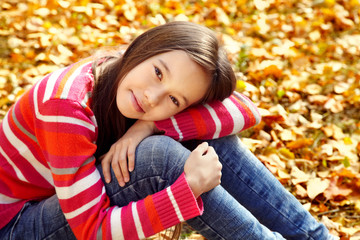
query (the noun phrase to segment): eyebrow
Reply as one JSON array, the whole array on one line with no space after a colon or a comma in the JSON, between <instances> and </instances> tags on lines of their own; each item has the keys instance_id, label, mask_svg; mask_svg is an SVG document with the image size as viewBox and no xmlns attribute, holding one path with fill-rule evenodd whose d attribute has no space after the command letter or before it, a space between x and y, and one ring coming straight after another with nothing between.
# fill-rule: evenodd
<instances>
[{"instance_id":1,"label":"eyebrow","mask_svg":"<svg viewBox=\"0 0 360 240\"><path fill-rule=\"evenodd\" d=\"M161 64L164 68L167 74L167 75L171 76L171 72L169 68L165 62L161 59L158 59ZM189 106L189 102L188 100L184 95L180 94L180 95L183 99L183 100L187 106L188 104Z\"/></svg>"}]
</instances>

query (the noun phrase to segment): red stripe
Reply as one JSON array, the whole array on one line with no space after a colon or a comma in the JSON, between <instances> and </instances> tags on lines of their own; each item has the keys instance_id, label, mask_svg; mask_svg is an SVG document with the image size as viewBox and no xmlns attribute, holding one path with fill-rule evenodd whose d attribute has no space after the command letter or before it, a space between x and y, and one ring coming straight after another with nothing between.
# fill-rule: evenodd
<instances>
[{"instance_id":1,"label":"red stripe","mask_svg":"<svg viewBox=\"0 0 360 240\"><path fill-rule=\"evenodd\" d=\"M144 199L144 204L149 217L150 217L150 221L154 232L156 233L161 231L164 229L165 229L161 222L157 212L151 195Z\"/></svg>"},{"instance_id":2,"label":"red stripe","mask_svg":"<svg viewBox=\"0 0 360 240\"><path fill-rule=\"evenodd\" d=\"M176 225L179 221L177 215L173 206L170 200L166 191L167 190L162 190L164 191L158 192L159 193L153 195L154 205L155 203L155 208L159 216L161 222L164 227L167 228Z\"/></svg>"},{"instance_id":3,"label":"red stripe","mask_svg":"<svg viewBox=\"0 0 360 240\"><path fill-rule=\"evenodd\" d=\"M199 138L203 137L207 133L206 124L204 120L201 115L201 114L197 109L193 108L194 109L189 109L189 113L191 116L194 122L195 126L197 130L197 134Z\"/></svg>"}]
</instances>

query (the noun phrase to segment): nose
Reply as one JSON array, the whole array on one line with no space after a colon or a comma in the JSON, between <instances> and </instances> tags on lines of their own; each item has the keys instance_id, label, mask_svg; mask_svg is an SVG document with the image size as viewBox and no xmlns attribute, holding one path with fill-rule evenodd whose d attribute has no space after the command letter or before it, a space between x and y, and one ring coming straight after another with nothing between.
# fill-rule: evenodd
<instances>
[{"instance_id":1,"label":"nose","mask_svg":"<svg viewBox=\"0 0 360 240\"><path fill-rule=\"evenodd\" d=\"M164 97L165 93L164 89L158 86L156 87L147 88L144 92L144 95L146 100L151 107L153 107L157 105L163 97Z\"/></svg>"}]
</instances>

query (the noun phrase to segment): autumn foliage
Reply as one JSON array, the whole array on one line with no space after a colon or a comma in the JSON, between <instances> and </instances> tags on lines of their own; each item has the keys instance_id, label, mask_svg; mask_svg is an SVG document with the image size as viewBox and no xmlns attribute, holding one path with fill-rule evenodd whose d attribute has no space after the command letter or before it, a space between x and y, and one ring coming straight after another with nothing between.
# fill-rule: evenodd
<instances>
[{"instance_id":1,"label":"autumn foliage","mask_svg":"<svg viewBox=\"0 0 360 240\"><path fill-rule=\"evenodd\" d=\"M172 20L188 20L205 25L217 31L228 53L238 80L237 89L252 99L259 106L264 120L257 126L240 134L243 141L281 182L318 219L326 224L333 233L344 239L360 239L360 70L360 0L241 0L165 1L147 0L143 1L127 0L27 0L0 0L0 114L1 118L18 97L38 79L50 72L94 53L97 48L122 45L126 46L133 38L149 28ZM203 239L193 233L190 238Z\"/></svg>"}]
</instances>

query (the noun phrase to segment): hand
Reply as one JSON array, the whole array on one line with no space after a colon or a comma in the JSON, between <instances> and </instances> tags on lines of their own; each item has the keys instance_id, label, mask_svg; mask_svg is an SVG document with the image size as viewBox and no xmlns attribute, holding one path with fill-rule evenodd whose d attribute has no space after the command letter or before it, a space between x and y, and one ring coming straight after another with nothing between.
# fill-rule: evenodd
<instances>
[{"instance_id":1,"label":"hand","mask_svg":"<svg viewBox=\"0 0 360 240\"><path fill-rule=\"evenodd\" d=\"M100 158L104 176L106 182L108 183L111 181L110 164L112 168L120 186L122 187L130 180L129 173L134 170L135 158L135 152L136 148L141 141L145 138L151 135L156 132L156 128L154 122L139 120L137 120L126 132L119 140L112 145L109 151Z\"/></svg>"},{"instance_id":2,"label":"hand","mask_svg":"<svg viewBox=\"0 0 360 240\"><path fill-rule=\"evenodd\" d=\"M221 183L221 173L222 165L219 161L218 156L215 151L213 147L209 146L207 142L203 142L196 148L192 152L188 158L185 163L184 170L186 178L196 198L200 196L203 193L208 191L212 189Z\"/></svg>"}]
</instances>

